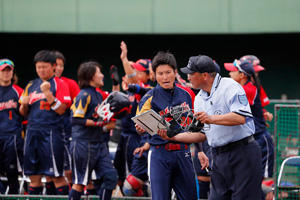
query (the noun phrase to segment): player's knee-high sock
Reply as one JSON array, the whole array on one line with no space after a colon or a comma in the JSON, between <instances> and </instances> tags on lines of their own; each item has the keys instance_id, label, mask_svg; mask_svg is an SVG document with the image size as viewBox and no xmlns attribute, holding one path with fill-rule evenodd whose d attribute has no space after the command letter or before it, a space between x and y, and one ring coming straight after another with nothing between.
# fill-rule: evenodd
<instances>
[{"instance_id":1,"label":"player's knee-high sock","mask_svg":"<svg viewBox=\"0 0 300 200\"><path fill-rule=\"evenodd\" d=\"M102 182L98 180L93 182L95 190L96 190L97 194L99 197L99 199L104 200L111 200L112 192L114 190L106 189L103 187L103 182Z\"/></svg>"},{"instance_id":2,"label":"player's knee-high sock","mask_svg":"<svg viewBox=\"0 0 300 200\"><path fill-rule=\"evenodd\" d=\"M69 193L69 187L70 186L66 185L64 186L63 186L56 188L56 193L59 195L68 195Z\"/></svg>"},{"instance_id":3,"label":"player's knee-high sock","mask_svg":"<svg viewBox=\"0 0 300 200\"><path fill-rule=\"evenodd\" d=\"M29 186L29 190L28 191L30 195L37 195L42 194L43 188L42 186L38 187L35 187Z\"/></svg>"},{"instance_id":4,"label":"player's knee-high sock","mask_svg":"<svg viewBox=\"0 0 300 200\"><path fill-rule=\"evenodd\" d=\"M19 192L19 188L18 175L16 174L10 174L7 176L9 189L8 193L11 194L18 194Z\"/></svg>"},{"instance_id":5,"label":"player's knee-high sock","mask_svg":"<svg viewBox=\"0 0 300 200\"><path fill-rule=\"evenodd\" d=\"M112 192L112 190L107 189L103 188L100 190L99 199L104 200L111 200Z\"/></svg>"},{"instance_id":6,"label":"player's knee-high sock","mask_svg":"<svg viewBox=\"0 0 300 200\"><path fill-rule=\"evenodd\" d=\"M69 200L80 200L81 196L83 193L84 192L79 192L73 189L72 189L69 194Z\"/></svg>"},{"instance_id":7,"label":"player's knee-high sock","mask_svg":"<svg viewBox=\"0 0 300 200\"><path fill-rule=\"evenodd\" d=\"M46 182L45 186L46 188L46 194L49 195L56 195L57 194L56 191L55 185L53 181L49 182Z\"/></svg>"},{"instance_id":8,"label":"player's knee-high sock","mask_svg":"<svg viewBox=\"0 0 300 200\"><path fill-rule=\"evenodd\" d=\"M6 189L6 187L2 182L0 179L0 194L4 194Z\"/></svg>"}]
</instances>

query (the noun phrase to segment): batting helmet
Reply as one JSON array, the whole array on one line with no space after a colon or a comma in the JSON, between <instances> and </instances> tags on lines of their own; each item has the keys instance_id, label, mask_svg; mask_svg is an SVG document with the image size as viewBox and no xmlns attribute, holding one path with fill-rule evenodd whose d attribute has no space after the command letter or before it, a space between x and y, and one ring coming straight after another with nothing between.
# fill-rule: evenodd
<instances>
[{"instance_id":1,"label":"batting helmet","mask_svg":"<svg viewBox=\"0 0 300 200\"><path fill-rule=\"evenodd\" d=\"M121 92L118 92L117 91L110 93L110 94L102 103L97 110L97 114L105 121L109 121L112 117L116 119L119 119L125 116L130 112L131 108L131 105L128 96Z\"/></svg>"}]
</instances>

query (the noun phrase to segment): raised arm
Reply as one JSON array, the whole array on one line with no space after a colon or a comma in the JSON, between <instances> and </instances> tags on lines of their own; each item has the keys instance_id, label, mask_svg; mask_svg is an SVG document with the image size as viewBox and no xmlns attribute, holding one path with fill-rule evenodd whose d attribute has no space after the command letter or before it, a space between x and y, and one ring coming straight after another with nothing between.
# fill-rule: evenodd
<instances>
[{"instance_id":1,"label":"raised arm","mask_svg":"<svg viewBox=\"0 0 300 200\"><path fill-rule=\"evenodd\" d=\"M127 56L128 51L126 43L123 41L122 41L120 46L121 50L121 53L120 57L123 64L123 67L127 77L128 77L128 82L131 83L137 83L136 74L135 70L131 67L130 63Z\"/></svg>"}]
</instances>

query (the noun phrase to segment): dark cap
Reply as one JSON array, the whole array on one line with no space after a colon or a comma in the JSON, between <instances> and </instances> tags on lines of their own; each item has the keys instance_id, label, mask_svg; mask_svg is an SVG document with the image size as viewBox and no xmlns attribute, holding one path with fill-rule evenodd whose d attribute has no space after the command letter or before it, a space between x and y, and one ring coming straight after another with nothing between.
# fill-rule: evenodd
<instances>
[{"instance_id":1,"label":"dark cap","mask_svg":"<svg viewBox=\"0 0 300 200\"><path fill-rule=\"evenodd\" d=\"M251 63L252 63L252 64L254 68L255 72L259 72L265 70L265 68L264 67L260 65L260 61L256 56L252 55L246 55L242 57L241 56L240 61L244 61L245 60Z\"/></svg>"},{"instance_id":2,"label":"dark cap","mask_svg":"<svg viewBox=\"0 0 300 200\"><path fill-rule=\"evenodd\" d=\"M216 72L219 73L220 73L220 67L218 63L214 60L213 61L214 63L216 68Z\"/></svg>"},{"instance_id":3,"label":"dark cap","mask_svg":"<svg viewBox=\"0 0 300 200\"><path fill-rule=\"evenodd\" d=\"M182 73L189 74L197 72L202 73L206 72L210 73L212 72L216 72L216 68L215 64L211 58L205 55L201 55L197 56L193 56L189 58L189 61L187 66L183 68L180 69Z\"/></svg>"},{"instance_id":4,"label":"dark cap","mask_svg":"<svg viewBox=\"0 0 300 200\"><path fill-rule=\"evenodd\" d=\"M254 67L253 69L253 64L246 60L244 61L236 60L232 63L224 63L224 66L227 71L239 71L247 75L247 76L251 76L255 74Z\"/></svg>"}]
</instances>

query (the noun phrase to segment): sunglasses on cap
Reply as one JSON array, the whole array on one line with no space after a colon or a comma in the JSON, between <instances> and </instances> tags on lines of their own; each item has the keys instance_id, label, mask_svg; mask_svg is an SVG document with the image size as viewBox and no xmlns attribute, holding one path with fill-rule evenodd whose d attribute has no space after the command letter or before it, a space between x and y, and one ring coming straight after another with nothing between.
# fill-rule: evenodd
<instances>
[{"instance_id":1,"label":"sunglasses on cap","mask_svg":"<svg viewBox=\"0 0 300 200\"><path fill-rule=\"evenodd\" d=\"M9 65L13 67L14 67L14 63L11 61L7 59L2 59L4 60L0 60L0 66L4 65L7 64L5 65Z\"/></svg>"},{"instance_id":2,"label":"sunglasses on cap","mask_svg":"<svg viewBox=\"0 0 300 200\"><path fill-rule=\"evenodd\" d=\"M240 65L241 62L239 60L235 59L233 63L233 64L238 70L238 71L243 73L247 75L247 76L251 76L251 75L241 68Z\"/></svg>"}]
</instances>

